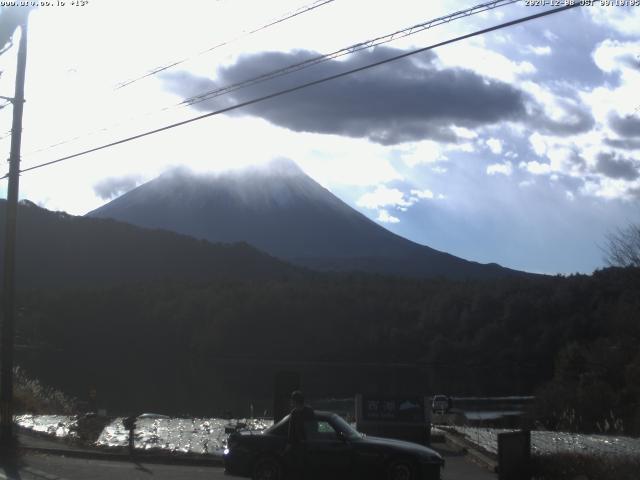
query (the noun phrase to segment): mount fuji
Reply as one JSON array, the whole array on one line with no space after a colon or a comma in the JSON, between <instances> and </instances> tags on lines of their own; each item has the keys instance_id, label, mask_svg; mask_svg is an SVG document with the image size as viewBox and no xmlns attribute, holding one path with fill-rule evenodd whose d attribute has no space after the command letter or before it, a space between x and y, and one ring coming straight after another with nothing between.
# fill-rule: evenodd
<instances>
[{"instance_id":1,"label":"mount fuji","mask_svg":"<svg viewBox=\"0 0 640 480\"><path fill-rule=\"evenodd\" d=\"M426 278L440 276L457 279L474 278L489 278L525 274L493 263L483 264L462 259L414 242L388 231L342 201L307 175L293 161L281 159L271 162L267 167L255 167L218 174L197 174L182 168L172 170L128 192L88 214L92 217L110 218L143 227L168 230L213 242L245 242L278 258L316 270L355 271Z\"/></svg>"}]
</instances>

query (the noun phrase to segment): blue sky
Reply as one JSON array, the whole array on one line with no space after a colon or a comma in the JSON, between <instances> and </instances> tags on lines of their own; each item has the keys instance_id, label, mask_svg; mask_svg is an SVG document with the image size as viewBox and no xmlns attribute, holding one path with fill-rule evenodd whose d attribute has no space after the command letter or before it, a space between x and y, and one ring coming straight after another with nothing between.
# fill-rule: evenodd
<instances>
[{"instance_id":1,"label":"blue sky","mask_svg":"<svg viewBox=\"0 0 640 480\"><path fill-rule=\"evenodd\" d=\"M339 197L385 227L412 240L472 260L543 273L590 272L603 266L600 247L607 232L640 218L640 33L640 7L592 7L578 8L447 46L369 71L144 139L22 175L21 196L47 207L80 215L177 164L201 171L221 171L286 156ZM197 94L474 5L480 2L366 2L338 0L250 36L246 31L310 2L296 1L253 2L248 0L184 1L179 8L163 2L92 0L82 8L42 8L32 13L26 95L23 167L32 165L257 96L539 11L520 2L467 18L187 108L160 109ZM0 57L0 89L5 95L12 91L15 48ZM113 85L184 57L189 61L119 90ZM10 109L0 110L0 130L10 129ZM228 39L235 40L206 54L197 53ZM7 140L0 144L8 152Z\"/></svg>"}]
</instances>

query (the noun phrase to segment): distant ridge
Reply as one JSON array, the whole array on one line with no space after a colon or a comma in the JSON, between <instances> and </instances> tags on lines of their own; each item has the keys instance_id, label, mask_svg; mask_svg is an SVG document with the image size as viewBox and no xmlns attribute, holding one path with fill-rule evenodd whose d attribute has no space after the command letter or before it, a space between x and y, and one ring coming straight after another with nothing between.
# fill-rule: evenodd
<instances>
[{"instance_id":1,"label":"distant ridge","mask_svg":"<svg viewBox=\"0 0 640 480\"><path fill-rule=\"evenodd\" d=\"M188 280L205 281L219 279L272 279L300 275L299 269L244 244L216 245L172 232L160 230L151 230L112 220L80 217L46 210L28 201L21 201L18 210L17 274L17 288L64 287L88 287L170 280ZM3 252L6 200L0 200L0 261Z\"/></svg>"},{"instance_id":2,"label":"distant ridge","mask_svg":"<svg viewBox=\"0 0 640 480\"><path fill-rule=\"evenodd\" d=\"M217 174L195 174L185 169L172 170L144 184L89 213L88 217L111 218L148 228L162 228L214 242L246 242L276 257L319 270L360 271L416 277L489 278L525 274L493 264L482 264L465 260L416 243L390 232L346 204L307 175L292 161L280 158L266 166Z\"/></svg>"}]
</instances>

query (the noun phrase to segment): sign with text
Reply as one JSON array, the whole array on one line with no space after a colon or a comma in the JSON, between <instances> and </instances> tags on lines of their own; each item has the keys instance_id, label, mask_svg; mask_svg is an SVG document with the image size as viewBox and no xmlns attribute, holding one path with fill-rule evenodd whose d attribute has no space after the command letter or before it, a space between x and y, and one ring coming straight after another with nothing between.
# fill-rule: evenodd
<instances>
[{"instance_id":1,"label":"sign with text","mask_svg":"<svg viewBox=\"0 0 640 480\"><path fill-rule=\"evenodd\" d=\"M421 397L392 397L364 396L362 399L362 412L363 420L368 421L410 422L425 423L424 399Z\"/></svg>"}]
</instances>

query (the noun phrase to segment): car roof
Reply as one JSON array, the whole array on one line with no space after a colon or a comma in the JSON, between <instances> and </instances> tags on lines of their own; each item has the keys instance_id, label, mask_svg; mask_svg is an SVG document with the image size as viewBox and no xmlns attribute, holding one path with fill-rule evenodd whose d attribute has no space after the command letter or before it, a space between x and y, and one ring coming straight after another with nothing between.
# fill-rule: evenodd
<instances>
[{"instance_id":1,"label":"car roof","mask_svg":"<svg viewBox=\"0 0 640 480\"><path fill-rule=\"evenodd\" d=\"M315 410L314 408L313 412L315 417L318 418L328 418L332 417L337 416L337 414L333 412L321 410ZM283 418L286 418L290 416L290 414L288 414Z\"/></svg>"},{"instance_id":2,"label":"car roof","mask_svg":"<svg viewBox=\"0 0 640 480\"><path fill-rule=\"evenodd\" d=\"M322 417L328 417L336 415L334 412L319 410L314 410L314 412L315 416Z\"/></svg>"}]
</instances>

